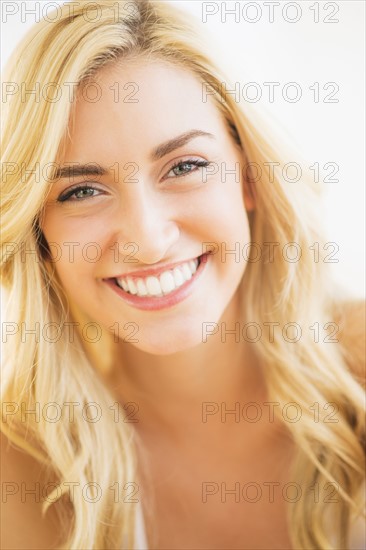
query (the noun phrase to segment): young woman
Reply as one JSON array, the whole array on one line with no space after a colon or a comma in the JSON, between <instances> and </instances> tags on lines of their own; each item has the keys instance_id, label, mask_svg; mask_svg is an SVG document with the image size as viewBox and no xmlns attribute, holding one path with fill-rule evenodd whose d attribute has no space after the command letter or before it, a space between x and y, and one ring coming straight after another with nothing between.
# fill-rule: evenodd
<instances>
[{"instance_id":1,"label":"young woman","mask_svg":"<svg viewBox=\"0 0 366 550\"><path fill-rule=\"evenodd\" d=\"M362 357L362 305L345 303L327 281L326 257L316 212L316 186L305 180L292 185L281 176L284 161L251 113L234 101L226 75L217 67L188 18L166 2L105 0L93 4L82 2L66 5L31 30L9 64L5 80L3 140L3 283L7 288L8 307L2 333L7 352L3 361L2 470L3 547L12 548L118 549L122 548L289 549L362 548L361 532L357 526L362 519L365 439Z\"/></svg>"}]
</instances>

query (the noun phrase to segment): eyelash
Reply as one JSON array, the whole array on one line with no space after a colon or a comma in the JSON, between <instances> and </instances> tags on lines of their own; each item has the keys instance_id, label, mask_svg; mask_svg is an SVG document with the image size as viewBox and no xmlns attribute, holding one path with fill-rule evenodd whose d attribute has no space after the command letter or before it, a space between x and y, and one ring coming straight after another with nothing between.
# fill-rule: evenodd
<instances>
[{"instance_id":1,"label":"eyelash","mask_svg":"<svg viewBox=\"0 0 366 550\"><path fill-rule=\"evenodd\" d=\"M188 160L176 162L170 169L168 173L169 173L176 168L182 165L189 164L200 168L209 166L211 163L208 161L199 160L195 159L188 159ZM184 176L196 171L197 170L193 170L186 173L175 177L184 177ZM164 178L167 179L171 179L169 178Z\"/></svg>"},{"instance_id":2,"label":"eyelash","mask_svg":"<svg viewBox=\"0 0 366 550\"><path fill-rule=\"evenodd\" d=\"M91 189L95 191L99 191L101 190L91 184L89 185L81 184L63 194L58 197L57 201L62 203L67 201L71 202L79 202L86 199L91 197L86 197L79 199L75 198L74 200L70 201L70 198L74 195L79 191L82 191L87 189ZM170 168L169 173L182 165L192 165L198 168L207 167L212 163L208 161L199 160L195 159L190 159L186 160L177 162ZM190 170L190 171L174 177L180 178L184 177L198 170ZM164 179L172 179L166 176Z\"/></svg>"}]
</instances>

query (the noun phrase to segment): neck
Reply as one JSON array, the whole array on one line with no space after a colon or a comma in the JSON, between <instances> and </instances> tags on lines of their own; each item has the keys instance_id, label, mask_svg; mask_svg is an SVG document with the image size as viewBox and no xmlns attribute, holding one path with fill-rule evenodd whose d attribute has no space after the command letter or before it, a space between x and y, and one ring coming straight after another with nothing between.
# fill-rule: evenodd
<instances>
[{"instance_id":1,"label":"neck","mask_svg":"<svg viewBox=\"0 0 366 550\"><path fill-rule=\"evenodd\" d=\"M263 397L265 386L262 372L253 350L253 345L242 340L236 343L234 334L227 333L225 339L220 329L215 335L209 336L206 342L187 350L165 356L149 354L130 345L118 344L118 359L110 380L113 390L121 403L134 402L139 406L137 429L149 432L183 433L189 426L191 430L200 425L205 414L216 415L219 423L222 403L229 410L234 408L236 402L244 403L257 401ZM240 319L238 303L232 300L218 324L231 330Z\"/></svg>"}]
</instances>

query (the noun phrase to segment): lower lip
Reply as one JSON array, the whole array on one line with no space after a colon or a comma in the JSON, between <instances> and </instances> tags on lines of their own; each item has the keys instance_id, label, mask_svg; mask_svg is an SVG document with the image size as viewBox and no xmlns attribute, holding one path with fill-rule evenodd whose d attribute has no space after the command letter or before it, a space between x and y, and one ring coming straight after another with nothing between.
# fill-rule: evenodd
<instances>
[{"instance_id":1,"label":"lower lip","mask_svg":"<svg viewBox=\"0 0 366 550\"><path fill-rule=\"evenodd\" d=\"M153 311L171 307L179 303L189 296L194 290L199 280L207 265L210 254L205 254L200 257L200 263L197 270L190 280L187 281L175 290L165 296L153 297L140 297L126 292L115 283L113 279L106 279L105 281L109 286L113 290L128 304L138 309Z\"/></svg>"}]
</instances>

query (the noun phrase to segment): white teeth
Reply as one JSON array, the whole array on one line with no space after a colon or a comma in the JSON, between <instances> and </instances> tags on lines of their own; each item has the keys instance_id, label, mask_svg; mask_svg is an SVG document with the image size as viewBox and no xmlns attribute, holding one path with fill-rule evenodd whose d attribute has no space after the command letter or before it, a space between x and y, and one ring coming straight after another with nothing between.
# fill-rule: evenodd
<instances>
[{"instance_id":1,"label":"white teeth","mask_svg":"<svg viewBox=\"0 0 366 550\"><path fill-rule=\"evenodd\" d=\"M168 293L175 289L176 288L175 281L174 277L172 273L168 271L169 272L164 272L160 277L160 283L162 290L164 293Z\"/></svg>"},{"instance_id":2,"label":"white teeth","mask_svg":"<svg viewBox=\"0 0 366 550\"><path fill-rule=\"evenodd\" d=\"M126 291L130 290L129 289L127 282L123 279L120 280L123 290Z\"/></svg>"},{"instance_id":3,"label":"white teeth","mask_svg":"<svg viewBox=\"0 0 366 550\"><path fill-rule=\"evenodd\" d=\"M151 276L146 279L146 285L148 293L153 296L157 296L161 294L163 292L162 291L158 278L153 276Z\"/></svg>"},{"instance_id":4,"label":"white teeth","mask_svg":"<svg viewBox=\"0 0 366 550\"><path fill-rule=\"evenodd\" d=\"M174 268L173 272L174 276L174 280L177 287L181 286L185 281L184 277L183 277L182 273L179 268Z\"/></svg>"},{"instance_id":5,"label":"white teeth","mask_svg":"<svg viewBox=\"0 0 366 550\"><path fill-rule=\"evenodd\" d=\"M198 260L196 259L194 260L190 260L188 264L191 270L191 273L194 274L197 269L198 264Z\"/></svg>"},{"instance_id":6,"label":"white teeth","mask_svg":"<svg viewBox=\"0 0 366 550\"><path fill-rule=\"evenodd\" d=\"M190 280L192 276L192 274L191 270L187 264L183 264L182 268L181 268L183 275L185 278L185 280Z\"/></svg>"},{"instance_id":7,"label":"white teeth","mask_svg":"<svg viewBox=\"0 0 366 550\"><path fill-rule=\"evenodd\" d=\"M197 270L199 262L198 259L194 259L180 265L180 266L162 273L159 278L155 276L151 276L144 278L133 279L130 277L117 279L117 284L125 291L138 296L160 296L168 294L178 288L191 278Z\"/></svg>"},{"instance_id":8,"label":"white teeth","mask_svg":"<svg viewBox=\"0 0 366 550\"><path fill-rule=\"evenodd\" d=\"M138 295L143 296L147 296L148 292L144 281L142 280L144 279L137 279L136 283L137 291Z\"/></svg>"},{"instance_id":9,"label":"white teeth","mask_svg":"<svg viewBox=\"0 0 366 550\"><path fill-rule=\"evenodd\" d=\"M131 294L137 294L137 289L135 284L131 278L129 278L127 279L128 289Z\"/></svg>"}]
</instances>

